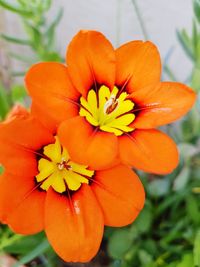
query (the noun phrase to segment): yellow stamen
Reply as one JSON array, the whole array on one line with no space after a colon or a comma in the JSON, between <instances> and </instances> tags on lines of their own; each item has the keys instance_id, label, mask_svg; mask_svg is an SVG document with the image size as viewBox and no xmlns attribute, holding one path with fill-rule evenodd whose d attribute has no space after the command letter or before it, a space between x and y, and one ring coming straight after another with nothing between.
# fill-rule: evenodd
<instances>
[{"instance_id":1,"label":"yellow stamen","mask_svg":"<svg viewBox=\"0 0 200 267\"><path fill-rule=\"evenodd\" d=\"M85 117L88 122L94 126L98 126L103 131L113 133L117 136L121 135L125 132L130 132L135 129L129 126L135 119L135 115L131 111L133 110L134 104L132 101L127 99L128 94L126 92L122 92L118 97L119 90L115 86L111 92L107 86L101 86L99 90L97 95L92 88L88 93L87 100L83 97L80 98L81 107L79 112L80 116Z\"/></svg>"},{"instance_id":2,"label":"yellow stamen","mask_svg":"<svg viewBox=\"0 0 200 267\"><path fill-rule=\"evenodd\" d=\"M81 165L74 162L70 160L69 155L66 149L61 147L58 137L55 137L55 143L48 145L44 147L44 151L43 154L48 158L41 158L38 163L38 167L39 173L36 177L37 182L42 182L40 186L42 189L47 191L51 186L56 192L61 193L65 192L67 189L75 191L79 189L82 183L89 184L89 178L93 177L94 171L86 169L88 166Z\"/></svg>"}]
</instances>

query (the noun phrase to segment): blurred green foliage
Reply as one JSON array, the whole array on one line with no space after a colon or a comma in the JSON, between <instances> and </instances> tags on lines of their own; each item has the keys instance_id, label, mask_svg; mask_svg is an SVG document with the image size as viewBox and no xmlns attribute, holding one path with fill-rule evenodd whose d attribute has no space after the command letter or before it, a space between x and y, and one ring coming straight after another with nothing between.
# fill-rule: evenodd
<instances>
[{"instance_id":1,"label":"blurred green foliage","mask_svg":"<svg viewBox=\"0 0 200 267\"><path fill-rule=\"evenodd\" d=\"M188 80L188 84L195 89L198 97L196 105L190 113L180 122L176 124L168 126L166 130L174 139L178 145L181 157L179 167L170 175L162 177L140 173L146 191L147 197L145 207L135 222L129 227L122 229L107 229L106 236L108 240L108 253L114 262L109 266L118 267L200 267L200 108L200 9L200 0L194 0L193 3L195 17L193 21L193 27L191 36L185 29L177 32L178 38L187 56L192 60L193 66L192 72ZM172 74L173 81L175 76ZM166 73L169 74L169 68Z\"/></svg>"},{"instance_id":2,"label":"blurred green foliage","mask_svg":"<svg viewBox=\"0 0 200 267\"><path fill-rule=\"evenodd\" d=\"M192 73L187 79L189 85L196 89L198 96L197 104L189 114L181 121L176 124L168 126L164 129L177 142L180 152L180 165L173 173L164 177L139 173L146 190L146 202L145 207L137 219L132 225L122 228L106 228L102 249L109 258L109 267L200 267L200 0L193 0L194 12L193 27L191 35L184 29L176 33L185 52L193 63ZM33 63L39 61L63 61L56 46L56 28L62 16L61 8L51 23L46 18L51 5L51 0L29 0L16 0L14 5L6 0L0 0L0 6L17 14L21 19L24 26L25 34L24 39L1 34L1 38L6 42L28 47L32 51L33 58L28 57L30 53L21 55L12 53L9 55L24 63L28 67ZM43 233L33 236L21 236L13 233L3 224L0 228L0 251L13 255L19 260L16 265L31 263L34 259L38 266L64 266L50 247ZM25 105L27 96L23 85L14 83L8 88L0 83L0 120L3 120L13 104L19 102ZM15 74L24 74L24 70L20 70ZM170 72L170 77L175 81L175 76ZM169 75L169 68L163 68ZM0 166L0 174L4 171ZM94 266L103 266L99 264Z\"/></svg>"},{"instance_id":3,"label":"blurred green foliage","mask_svg":"<svg viewBox=\"0 0 200 267\"><path fill-rule=\"evenodd\" d=\"M62 17L63 12L61 8L49 23L47 20L47 14L51 6L52 2L51 0L32 0L28 1L24 0L16 0L14 5L12 1L0 0L0 6L8 10L17 14L21 20L24 28L25 35L24 39L21 39L16 36L10 36L3 33L0 34L0 38L6 43L20 46L22 48L27 47L28 49L22 54L17 54L13 52L9 52L9 56L24 64L25 68L24 70L17 70L17 72L13 72L9 78L12 82L14 76L23 76L29 67L36 62L41 61L63 61L56 46L55 36L56 32L56 28ZM37 263L37 266L46 266L50 267L59 266L59 261L57 256L50 246L44 234L44 233L32 236L23 236L15 234L5 226L0 226L0 254L2 252L11 254L20 259L14 267L20 266L29 262ZM1 81L0 86L0 121L3 121L13 105L17 103L27 106L27 94L23 85L15 82L9 83L5 85ZM0 174L3 174L3 167L0 165Z\"/></svg>"},{"instance_id":4,"label":"blurred green foliage","mask_svg":"<svg viewBox=\"0 0 200 267\"><path fill-rule=\"evenodd\" d=\"M47 14L51 6L52 2L51 0L33 0L29 1L23 0L16 0L14 5L11 1L4 0L0 0L0 7L2 7L9 11L16 13L19 17L21 21L24 28L25 37L22 39L16 36L13 37L1 32L0 35L1 40L9 44L12 44L20 46L22 50L24 47L29 48L23 53L16 53L12 51L9 52L9 56L20 62L24 64L24 69L13 71L11 74L10 81L12 78L12 76L24 76L26 71L30 66L36 62L43 61L62 61L60 54L56 46L56 28L60 21L62 17L63 13L63 9L61 7L53 18L53 20L47 20ZM4 119L10 108L14 103L19 102L25 105L26 101L26 92L24 86L21 84L17 84L15 83L11 84L10 88L4 88L4 86L1 82L0 87L0 120Z\"/></svg>"},{"instance_id":5,"label":"blurred green foliage","mask_svg":"<svg viewBox=\"0 0 200 267\"><path fill-rule=\"evenodd\" d=\"M15 37L6 35L2 33L0 37L8 42L22 46L29 47L33 53L33 57L29 59L29 56L16 54L14 52L10 53L10 56L29 65L35 62L40 61L61 61L61 56L56 50L55 43L55 31L56 27L59 23L62 17L63 11L61 7L51 23L47 22L46 13L50 9L51 5L51 0L43 0L45 1L38 0L32 1L20 0L14 1L18 4L14 5L5 0L0 0L0 5L9 10L19 15L22 21L24 28L26 36L24 39L21 39L16 36ZM23 71L14 74L24 75Z\"/></svg>"},{"instance_id":6,"label":"blurred green foliage","mask_svg":"<svg viewBox=\"0 0 200 267\"><path fill-rule=\"evenodd\" d=\"M191 60L193 64L193 68L192 73L190 78L191 82L191 86L197 90L200 90L200 1L198 0L193 0L193 4L195 17L194 17L193 21L193 25L192 34L188 34L188 33L184 28L182 31L178 31L177 34L179 40L185 52Z\"/></svg>"},{"instance_id":7,"label":"blurred green foliage","mask_svg":"<svg viewBox=\"0 0 200 267\"><path fill-rule=\"evenodd\" d=\"M115 261L120 262L120 267L136 267L140 266L149 267L174 267L178 266L189 267L193 267L200 266L199 258L200 254L200 231L200 195L197 189L200 183L200 178L196 169L191 170L191 174L185 169L183 159L181 166L174 173L163 178L151 177L153 182L149 183L149 176L143 174L143 183L145 187L147 196L145 207L135 222L129 227L122 229L107 229L108 245L108 253ZM177 179L179 179L179 185L177 188ZM185 176L189 178L186 182ZM111 266L116 266L112 264Z\"/></svg>"}]
</instances>

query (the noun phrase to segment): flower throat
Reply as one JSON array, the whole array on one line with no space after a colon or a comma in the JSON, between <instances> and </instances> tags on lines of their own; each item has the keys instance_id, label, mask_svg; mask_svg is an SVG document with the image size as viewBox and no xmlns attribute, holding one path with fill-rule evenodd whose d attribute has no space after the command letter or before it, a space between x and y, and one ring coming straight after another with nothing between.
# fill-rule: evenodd
<instances>
[{"instance_id":1,"label":"flower throat","mask_svg":"<svg viewBox=\"0 0 200 267\"><path fill-rule=\"evenodd\" d=\"M134 103L131 100L127 99L128 95L125 91L120 94L118 87L114 87L112 91L109 90L109 88L103 85L100 88L97 93L92 89L88 92L87 99L83 97L80 98L81 107L79 112L80 116L85 117L88 122L92 125L98 127L103 131L113 133L117 136L121 135L125 132L131 132L135 129L129 125L135 120L135 116L132 112L134 107Z\"/></svg>"},{"instance_id":2,"label":"flower throat","mask_svg":"<svg viewBox=\"0 0 200 267\"><path fill-rule=\"evenodd\" d=\"M68 190L76 191L80 188L82 183L89 184L89 179L91 179L94 174L94 171L87 168L87 166L81 165L71 161L68 153L66 149L62 147L59 141L58 137L55 137L55 143L47 145L43 149L44 158L41 158L38 162L38 169L39 173L36 177L36 182L41 183L40 187L46 191L51 187L58 193L62 193Z\"/></svg>"}]
</instances>

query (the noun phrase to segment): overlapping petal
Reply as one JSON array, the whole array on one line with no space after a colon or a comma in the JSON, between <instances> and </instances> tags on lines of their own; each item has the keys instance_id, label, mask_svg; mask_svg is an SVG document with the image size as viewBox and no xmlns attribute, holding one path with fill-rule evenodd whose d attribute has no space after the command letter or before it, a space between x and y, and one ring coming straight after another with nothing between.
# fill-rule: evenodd
<instances>
[{"instance_id":1,"label":"overlapping petal","mask_svg":"<svg viewBox=\"0 0 200 267\"><path fill-rule=\"evenodd\" d=\"M116 50L116 85L120 87L126 85L126 89L127 89L129 93L134 92L143 88L149 85L158 83L160 81L161 73L161 62L159 53L155 45L149 41L145 42L139 41L133 41L123 45Z\"/></svg>"},{"instance_id":2,"label":"overlapping petal","mask_svg":"<svg viewBox=\"0 0 200 267\"><path fill-rule=\"evenodd\" d=\"M71 158L77 162L83 164L90 166L91 168L95 170L107 168L117 163L118 144L117 137L111 133L107 133L99 131L90 125L84 118L78 116L62 123L59 128L58 135L61 142L67 149Z\"/></svg>"},{"instance_id":3,"label":"overlapping petal","mask_svg":"<svg viewBox=\"0 0 200 267\"><path fill-rule=\"evenodd\" d=\"M179 156L178 158L178 153L176 145L172 139L165 134L160 131L156 130L135 130L132 134L120 137L119 141L119 145L120 155L122 162L129 165L141 170L158 174L166 174L171 172L177 167Z\"/></svg>"},{"instance_id":4,"label":"overlapping petal","mask_svg":"<svg viewBox=\"0 0 200 267\"><path fill-rule=\"evenodd\" d=\"M94 31L84 31L82 30L74 37L69 45L67 52L66 59L67 64L69 68L69 73L73 83L77 90L85 97L86 97L89 89L95 84L103 84L109 87L109 88L113 88L115 80L115 53L113 48L110 42L100 32Z\"/></svg>"},{"instance_id":5,"label":"overlapping petal","mask_svg":"<svg viewBox=\"0 0 200 267\"><path fill-rule=\"evenodd\" d=\"M122 165L119 165L113 168L96 172L95 179L92 185L92 189L94 192L103 211L105 225L122 227L129 224L133 222L143 207L144 203L145 197L143 186L138 177L132 170L127 167Z\"/></svg>"},{"instance_id":6,"label":"overlapping petal","mask_svg":"<svg viewBox=\"0 0 200 267\"><path fill-rule=\"evenodd\" d=\"M153 87L147 87L135 92L131 93L131 99L136 103L136 107L137 113L135 121L133 123L133 127L138 128L147 129L153 128L170 123L178 119L182 116L186 114L192 107L196 99L196 95L192 89L180 83L174 82L162 82Z\"/></svg>"},{"instance_id":7,"label":"overlapping petal","mask_svg":"<svg viewBox=\"0 0 200 267\"><path fill-rule=\"evenodd\" d=\"M1 149L0 158L0 163L4 165L8 172L18 175L29 173L31 175L35 175L37 171L37 164L35 159L36 155L34 152L41 149L45 144L50 143L54 141L53 135L42 126L36 119L31 116L26 116L25 118L20 116L14 119L7 123L0 124L0 145Z\"/></svg>"},{"instance_id":8,"label":"overlapping petal","mask_svg":"<svg viewBox=\"0 0 200 267\"><path fill-rule=\"evenodd\" d=\"M6 172L0 178L0 221L1 221L7 224L16 232L22 234L34 234L43 230L44 226L44 209L45 193L41 192L36 189L36 185L34 181L34 177L29 176L29 173L23 173L19 176L10 174Z\"/></svg>"},{"instance_id":9,"label":"overlapping petal","mask_svg":"<svg viewBox=\"0 0 200 267\"><path fill-rule=\"evenodd\" d=\"M60 257L66 261L84 262L90 261L92 257L94 257L98 250L102 239L104 226L103 215L98 203L91 189L88 185L83 185L78 192L69 197L57 194L52 190L48 190L45 208L45 231L49 241Z\"/></svg>"},{"instance_id":10,"label":"overlapping petal","mask_svg":"<svg viewBox=\"0 0 200 267\"><path fill-rule=\"evenodd\" d=\"M38 118L40 118L45 125L49 126L49 121L57 127L59 123L66 119L70 118L76 115L78 107L77 101L79 97L79 93L75 90L70 80L67 67L62 64L54 62L46 62L33 65L27 73L25 79L26 86L28 91L33 99L35 103L34 107L33 112Z\"/></svg>"},{"instance_id":11,"label":"overlapping petal","mask_svg":"<svg viewBox=\"0 0 200 267\"><path fill-rule=\"evenodd\" d=\"M56 118L54 119L51 113L52 113L53 110L47 109L46 106L42 105L42 103L33 100L31 104L31 111L32 115L38 118L38 114L39 115L39 119L42 124L49 130L53 133L56 133L56 128L57 130L58 123ZM55 115L58 113L54 113Z\"/></svg>"}]
</instances>

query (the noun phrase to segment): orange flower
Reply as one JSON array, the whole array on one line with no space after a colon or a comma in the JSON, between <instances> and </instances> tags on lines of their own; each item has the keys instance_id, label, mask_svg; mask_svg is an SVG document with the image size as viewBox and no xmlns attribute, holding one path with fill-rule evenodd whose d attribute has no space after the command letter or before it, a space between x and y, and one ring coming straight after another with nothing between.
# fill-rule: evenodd
<instances>
[{"instance_id":1,"label":"orange flower","mask_svg":"<svg viewBox=\"0 0 200 267\"><path fill-rule=\"evenodd\" d=\"M115 226L124 226L134 221L144 204L144 192L143 187L137 175L124 165L120 164L106 170L96 170L88 166L77 163L76 157L71 157L67 147L62 146L55 132L53 133L43 126L33 117L20 108L13 113L15 117L5 123L0 124L0 145L1 149L0 158L0 162L5 166L5 172L0 178L0 221L6 223L16 232L22 234L33 234L44 230L50 243L61 258L67 261L76 261L85 262L90 260L98 251L101 241L103 233L104 225ZM84 159L84 152L82 156Z\"/></svg>"},{"instance_id":2,"label":"orange flower","mask_svg":"<svg viewBox=\"0 0 200 267\"><path fill-rule=\"evenodd\" d=\"M66 57L67 66L57 63L40 63L33 66L26 75L26 85L33 100L32 112L38 116L44 125L50 127L59 126L58 135L63 144L67 146L70 153L80 163L89 165L96 169L108 167L120 160L126 164L145 171L163 174L171 172L178 165L178 153L175 143L165 134L154 128L173 122L178 119L189 111L195 102L195 93L188 87L178 82L160 82L161 70L160 57L156 47L151 42L133 41L121 46L115 50L110 43L101 33L94 31L80 31L73 39L69 45Z\"/></svg>"}]
</instances>

